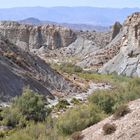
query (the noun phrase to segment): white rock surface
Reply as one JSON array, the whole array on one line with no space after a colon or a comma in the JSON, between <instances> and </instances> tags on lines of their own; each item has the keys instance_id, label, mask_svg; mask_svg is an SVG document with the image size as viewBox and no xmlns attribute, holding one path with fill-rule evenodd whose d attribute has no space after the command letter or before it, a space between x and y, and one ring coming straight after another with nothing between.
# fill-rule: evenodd
<instances>
[{"instance_id":1,"label":"white rock surface","mask_svg":"<svg viewBox=\"0 0 140 140\"><path fill-rule=\"evenodd\" d=\"M121 32L123 33L123 38L120 38L121 42L121 48L119 53L112 59L101 68L99 72L102 73L111 73L115 72L119 74L122 74L128 76L139 76L140 78L140 72L139 74L140 69L139 64L140 66L140 13L134 13L133 15L129 16L126 20L123 25L123 28Z\"/></svg>"}]
</instances>

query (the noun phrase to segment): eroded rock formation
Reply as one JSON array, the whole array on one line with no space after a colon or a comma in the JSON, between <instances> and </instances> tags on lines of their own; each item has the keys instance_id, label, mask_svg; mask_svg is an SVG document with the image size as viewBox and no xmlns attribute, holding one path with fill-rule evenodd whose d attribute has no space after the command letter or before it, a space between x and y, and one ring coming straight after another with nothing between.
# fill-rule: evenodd
<instances>
[{"instance_id":1,"label":"eroded rock formation","mask_svg":"<svg viewBox=\"0 0 140 140\"><path fill-rule=\"evenodd\" d=\"M130 76L140 76L140 13L134 13L134 14L128 17L125 21L123 25L122 33L120 33L124 35L119 39L121 42L121 48L118 54L106 64L104 66L100 71L102 73L111 73L116 72L116 73L125 75Z\"/></svg>"},{"instance_id":2,"label":"eroded rock formation","mask_svg":"<svg viewBox=\"0 0 140 140\"><path fill-rule=\"evenodd\" d=\"M67 62L73 63L87 69L91 69L97 71L101 73L111 73L115 72L119 74L130 76L140 76L140 34L140 13L134 13L133 15L129 16L126 20L123 25L117 22L113 27L112 32L106 32L102 33L93 31L94 32L85 32L75 33L69 29L64 28L59 26L48 25L44 26L38 26L24 25L13 22L1 22L0 27L0 32L9 39L15 44L20 46L22 49L27 50L34 52L43 59L48 62L53 63L62 63Z\"/></svg>"},{"instance_id":3,"label":"eroded rock formation","mask_svg":"<svg viewBox=\"0 0 140 140\"><path fill-rule=\"evenodd\" d=\"M11 22L5 21L1 22L0 23L0 33L7 38L14 44L18 46L24 50L29 51L35 51L40 48L43 47L51 49L54 49L62 47L66 47L76 40L76 34L70 29L58 26L52 25L34 26L32 25L20 24L16 22Z\"/></svg>"},{"instance_id":4,"label":"eroded rock formation","mask_svg":"<svg viewBox=\"0 0 140 140\"><path fill-rule=\"evenodd\" d=\"M118 22L117 22L113 25L112 30L112 40L118 35L122 27L122 25Z\"/></svg>"},{"instance_id":5,"label":"eroded rock formation","mask_svg":"<svg viewBox=\"0 0 140 140\"><path fill-rule=\"evenodd\" d=\"M99 54L98 52L99 50L101 54L104 47L105 48L106 45L108 45L111 38L111 32L98 32L92 31L94 32L84 32L78 33L76 41L71 44L67 47L59 49L57 49L54 51L49 51L44 54L42 55L44 56L41 57L47 61L53 62L52 61L56 62L60 62L61 63L66 62L75 63L75 64L80 66L84 68L85 67L90 67L90 68L94 65L101 63L102 63L102 60L100 60L100 56L95 57L97 53ZM40 53L40 57L42 54L43 53Z\"/></svg>"},{"instance_id":6,"label":"eroded rock formation","mask_svg":"<svg viewBox=\"0 0 140 140\"><path fill-rule=\"evenodd\" d=\"M94 55L96 55L96 51L105 47L110 42L111 38L111 32L94 32L96 31L88 32L90 31L82 32L74 32L70 29L56 25L49 25L35 26L23 24L20 24L16 22L0 22L0 33L7 38L14 44L15 44L23 50L32 52L36 54L43 59L48 62L56 61L63 62L71 62L71 57L73 61L72 63L74 63L82 67L91 67L94 65L103 64L102 60L100 60L100 57L93 59Z\"/></svg>"}]
</instances>

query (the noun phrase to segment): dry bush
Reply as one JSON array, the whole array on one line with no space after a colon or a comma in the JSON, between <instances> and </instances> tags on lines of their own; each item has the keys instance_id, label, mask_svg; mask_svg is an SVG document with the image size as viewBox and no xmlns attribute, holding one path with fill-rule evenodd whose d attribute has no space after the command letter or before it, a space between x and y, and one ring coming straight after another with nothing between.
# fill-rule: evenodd
<instances>
[{"instance_id":1,"label":"dry bush","mask_svg":"<svg viewBox=\"0 0 140 140\"><path fill-rule=\"evenodd\" d=\"M124 116L129 113L130 113L130 109L129 109L128 105L123 105L119 107L116 111L113 116L114 119L118 119Z\"/></svg>"},{"instance_id":2,"label":"dry bush","mask_svg":"<svg viewBox=\"0 0 140 140\"><path fill-rule=\"evenodd\" d=\"M114 133L116 130L116 126L117 125L108 123L103 126L104 135L108 135Z\"/></svg>"},{"instance_id":3,"label":"dry bush","mask_svg":"<svg viewBox=\"0 0 140 140\"><path fill-rule=\"evenodd\" d=\"M71 139L72 140L81 140L85 137L80 133L82 132L76 132L72 134Z\"/></svg>"}]
</instances>

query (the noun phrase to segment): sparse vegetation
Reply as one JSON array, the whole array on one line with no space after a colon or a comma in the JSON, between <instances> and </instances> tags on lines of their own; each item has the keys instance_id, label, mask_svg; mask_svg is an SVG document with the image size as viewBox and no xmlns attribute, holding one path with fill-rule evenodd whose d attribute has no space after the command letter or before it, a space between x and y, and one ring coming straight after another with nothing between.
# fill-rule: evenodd
<instances>
[{"instance_id":1,"label":"sparse vegetation","mask_svg":"<svg viewBox=\"0 0 140 140\"><path fill-rule=\"evenodd\" d=\"M116 130L116 126L117 125L108 123L104 125L103 128L104 135L108 135L114 133Z\"/></svg>"},{"instance_id":2,"label":"sparse vegetation","mask_svg":"<svg viewBox=\"0 0 140 140\"><path fill-rule=\"evenodd\" d=\"M63 72L70 74L76 73L80 73L84 70L79 66L77 66L73 64L69 63L64 63L59 65L57 64L53 64L52 67L57 70Z\"/></svg>"},{"instance_id":3,"label":"sparse vegetation","mask_svg":"<svg viewBox=\"0 0 140 140\"><path fill-rule=\"evenodd\" d=\"M80 99L73 98L71 101L71 103L75 105L79 105L80 103Z\"/></svg>"},{"instance_id":4,"label":"sparse vegetation","mask_svg":"<svg viewBox=\"0 0 140 140\"><path fill-rule=\"evenodd\" d=\"M44 108L44 101L43 97L37 94L33 94L33 92L29 90L24 90L24 94L20 97L15 98L12 102L12 107L3 109L0 113L1 123L3 125L9 126L13 128L12 131L8 129L8 133L2 133L3 140L12 140L21 139L21 140L25 138L30 140L34 139L41 140L47 140L45 139L51 140L57 137L58 140L66 140L72 133L74 139L80 139L80 135L79 131L81 131L86 128L100 121L109 115L115 112L114 116L121 117L125 115L130 110L124 105L131 101L140 98L140 78L130 78L121 76L113 75L100 75L88 73L82 73L84 72L76 74L80 75L83 79L85 75L87 75L86 79L101 81L103 76L103 81L108 81L113 85L113 89L107 90L102 90L96 91L88 98L88 102L84 104L79 104L80 101L75 98L70 102L77 106L72 108L68 108L69 104L66 100L60 100L54 109L57 108L57 111L64 109L66 112L61 115L56 119L50 119L47 117L50 112L48 108ZM109 124L104 126L103 130L105 134L111 134L116 130L116 126L112 125L113 124ZM38 133L33 132L35 129ZM78 131L78 133L73 134L73 133ZM5 135L9 137L5 138ZM35 135L36 137L32 136Z\"/></svg>"},{"instance_id":5,"label":"sparse vegetation","mask_svg":"<svg viewBox=\"0 0 140 140\"><path fill-rule=\"evenodd\" d=\"M19 55L14 52L10 51L6 51L8 52L3 53L3 57L4 56L16 63L17 65L23 67L25 62L23 58Z\"/></svg>"},{"instance_id":6,"label":"sparse vegetation","mask_svg":"<svg viewBox=\"0 0 140 140\"><path fill-rule=\"evenodd\" d=\"M59 101L59 102L55 107L57 110L66 109L68 105L69 106L70 105L67 100L63 100L65 99Z\"/></svg>"}]
</instances>

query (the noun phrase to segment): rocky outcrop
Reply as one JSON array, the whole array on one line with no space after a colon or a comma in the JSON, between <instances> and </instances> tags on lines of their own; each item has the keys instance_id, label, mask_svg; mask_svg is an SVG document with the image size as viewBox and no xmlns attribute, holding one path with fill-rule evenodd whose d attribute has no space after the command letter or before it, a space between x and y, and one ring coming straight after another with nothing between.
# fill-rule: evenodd
<instances>
[{"instance_id":1,"label":"rocky outcrop","mask_svg":"<svg viewBox=\"0 0 140 140\"><path fill-rule=\"evenodd\" d=\"M119 40L121 43L121 48L118 54L101 68L100 72L103 73L111 73L116 72L116 73L125 75L130 76L139 76L140 78L140 13L134 13L133 15L129 16L126 20L123 25L123 30L122 28L121 34L123 34L123 36L119 38Z\"/></svg>"},{"instance_id":2,"label":"rocky outcrop","mask_svg":"<svg viewBox=\"0 0 140 140\"><path fill-rule=\"evenodd\" d=\"M24 50L34 52L32 51L36 51L42 47L45 47L45 49L54 49L64 47L66 47L76 40L76 34L71 30L67 28L62 27L53 25L48 25L36 26L24 24L20 24L16 22L12 22L5 21L1 22L0 23L0 33L7 38L14 44L18 46Z\"/></svg>"},{"instance_id":3,"label":"rocky outcrop","mask_svg":"<svg viewBox=\"0 0 140 140\"><path fill-rule=\"evenodd\" d=\"M117 120L114 120L112 116L88 128L81 132L83 133L81 134L85 137L81 140L138 140L140 137L140 99L137 100L129 103L129 107L131 111L130 113L129 113L125 116ZM103 128L104 125L108 123L111 124L115 124L116 126L116 131L112 134L108 135L104 135Z\"/></svg>"},{"instance_id":4,"label":"rocky outcrop","mask_svg":"<svg viewBox=\"0 0 140 140\"><path fill-rule=\"evenodd\" d=\"M112 40L118 35L122 27L122 25L118 22L117 22L113 25L112 30Z\"/></svg>"},{"instance_id":5,"label":"rocky outcrop","mask_svg":"<svg viewBox=\"0 0 140 140\"><path fill-rule=\"evenodd\" d=\"M109 45L109 42L111 38L111 32L98 32L92 31L94 32L83 32L77 33L77 37L76 41L71 44L67 47L59 49L57 49L54 51L49 51L43 54L43 53L38 54L43 57L42 58L46 60L46 61L50 61L52 64L52 60L55 64L55 62L61 62L59 63L68 62L73 63L80 66L84 68L85 67L90 67L90 68L95 64L101 63L98 61L101 61L99 57L98 56L97 60L95 56L100 49L100 53L102 52L101 50L103 50L108 43ZM40 51L42 52L41 49ZM43 52L45 52L44 50Z\"/></svg>"},{"instance_id":6,"label":"rocky outcrop","mask_svg":"<svg viewBox=\"0 0 140 140\"><path fill-rule=\"evenodd\" d=\"M70 94L78 91L79 87L75 85L73 85L70 81L66 79L61 75L52 69L50 68L51 67L38 57L31 54L22 50L17 46L9 42L9 40L1 36L0 37L0 95L2 99L7 100L14 96L19 95L22 93L22 89L26 86L28 86L33 90L37 92L45 95L53 99L55 97L51 94L57 92L61 92L65 94Z\"/></svg>"}]
</instances>

